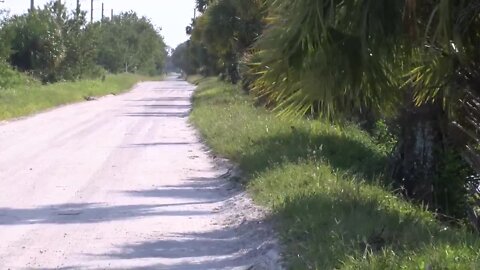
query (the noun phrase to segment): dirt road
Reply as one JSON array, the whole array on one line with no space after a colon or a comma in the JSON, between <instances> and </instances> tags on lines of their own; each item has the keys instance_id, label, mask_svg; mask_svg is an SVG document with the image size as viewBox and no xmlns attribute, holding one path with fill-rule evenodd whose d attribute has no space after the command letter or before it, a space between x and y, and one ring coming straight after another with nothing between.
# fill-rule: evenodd
<instances>
[{"instance_id":1,"label":"dirt road","mask_svg":"<svg viewBox=\"0 0 480 270\"><path fill-rule=\"evenodd\" d=\"M63 107L22 120L0 124L0 269L248 269L253 265L267 269L277 268L269 260L276 257L271 231L261 221L261 213L253 208L248 198L224 179L226 170L215 165L188 121L188 114L191 108L190 98L195 87L170 77L167 81L142 83L129 93Z\"/></svg>"}]
</instances>

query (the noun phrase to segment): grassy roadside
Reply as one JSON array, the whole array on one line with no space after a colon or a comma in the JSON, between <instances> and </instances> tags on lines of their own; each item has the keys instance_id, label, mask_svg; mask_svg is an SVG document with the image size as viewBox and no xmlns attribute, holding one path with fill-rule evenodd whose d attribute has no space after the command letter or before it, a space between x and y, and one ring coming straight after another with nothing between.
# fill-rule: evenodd
<instances>
[{"instance_id":1,"label":"grassy roadside","mask_svg":"<svg viewBox=\"0 0 480 270\"><path fill-rule=\"evenodd\" d=\"M132 74L120 74L118 75L110 75L106 77L105 81L97 80L84 80L76 82L64 82L46 85L42 85L35 81L26 82L7 89L0 89L0 120L8 119L32 114L53 107L83 100L85 96L102 96L112 93L117 94L130 89L135 83L148 78L143 76Z\"/></svg>"},{"instance_id":2,"label":"grassy roadside","mask_svg":"<svg viewBox=\"0 0 480 270\"><path fill-rule=\"evenodd\" d=\"M241 94L235 87L219 82L213 78L198 80L199 88L194 97L194 109L190 119L199 129L209 145L218 153L236 162L244 172L247 179L247 188L256 201L271 208L278 221L278 229L285 247L285 257L290 269L480 269L480 238L461 228L446 227L435 220L432 214L393 195L382 183L382 174L386 161L386 149L377 144L366 134L353 126L335 126L318 121L280 119L263 109L254 107L251 99Z\"/></svg>"}]
</instances>

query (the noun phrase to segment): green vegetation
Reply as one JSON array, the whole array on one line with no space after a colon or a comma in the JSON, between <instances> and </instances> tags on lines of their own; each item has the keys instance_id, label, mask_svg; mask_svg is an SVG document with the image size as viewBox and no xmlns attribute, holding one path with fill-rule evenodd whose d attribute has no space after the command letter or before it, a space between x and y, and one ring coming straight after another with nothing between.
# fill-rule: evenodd
<instances>
[{"instance_id":1,"label":"green vegetation","mask_svg":"<svg viewBox=\"0 0 480 270\"><path fill-rule=\"evenodd\" d=\"M190 118L200 130L209 145L218 153L237 163L245 174L247 188L257 201L271 208L274 216L278 221L281 238L286 247L285 254L290 269L475 269L480 268L480 238L467 230L464 226L449 227L439 222L433 214L417 205L408 202L393 192L384 174L390 147L380 143L354 125L334 125L325 121L284 118L277 117L263 108L255 106L252 98L241 93L237 86L220 82L216 79L195 79L199 86L194 98L194 109Z\"/></svg>"},{"instance_id":2,"label":"green vegetation","mask_svg":"<svg viewBox=\"0 0 480 270\"><path fill-rule=\"evenodd\" d=\"M118 93L130 88L145 76L159 76L163 74L165 62L167 56L165 43L159 31L147 18L138 16L133 12L122 13L111 18L105 18L101 22L87 23L86 14L79 5L74 11L69 11L61 1L51 1L42 7L38 7L25 14L1 18L0 27L0 120L27 115L52 107L82 100L89 96L100 96L112 93ZM4 15L0 9L0 14Z\"/></svg>"},{"instance_id":3,"label":"green vegetation","mask_svg":"<svg viewBox=\"0 0 480 270\"><path fill-rule=\"evenodd\" d=\"M204 14L195 20L187 28L187 33L191 35L191 39L177 47L173 54L173 62L187 74L192 74L199 73L206 76L220 74L222 78L235 83L239 81L240 77L239 65L244 54L254 42L257 37L261 34L263 26L263 13L265 5L263 0L224 0L220 1L202 0L197 0L197 9Z\"/></svg>"},{"instance_id":4,"label":"green vegetation","mask_svg":"<svg viewBox=\"0 0 480 270\"><path fill-rule=\"evenodd\" d=\"M31 74L44 83L48 83L66 80L71 81L103 77L107 72L114 73L130 72L154 76L162 74L167 56L166 45L158 29L146 17L140 17L134 12L122 13L111 18L106 18L99 22L87 23L86 12L82 11L80 6L70 12L62 2L54 0L25 14L5 18L0 23L0 62L6 62L17 70Z\"/></svg>"},{"instance_id":5,"label":"green vegetation","mask_svg":"<svg viewBox=\"0 0 480 270\"><path fill-rule=\"evenodd\" d=\"M451 223L469 223L470 227L480 233L480 102L480 15L479 1L355 0L308 0L288 1L266 0L197 0L197 9L203 13L186 28L191 38L175 50L172 60L186 73L216 76L233 84L242 81L241 90L250 94L259 105L287 117L315 119L337 123L352 123L388 145L385 157L388 161L385 170L387 185L400 192L404 199L424 206L441 220Z\"/></svg>"},{"instance_id":6,"label":"green vegetation","mask_svg":"<svg viewBox=\"0 0 480 270\"><path fill-rule=\"evenodd\" d=\"M138 17L136 13L132 12L122 13L110 19L95 23L93 26L96 38L98 43L97 48L97 64L109 71L114 73L123 72L135 72L152 76L162 74L165 68L165 62L167 54L166 49L166 45L162 37L156 27L146 17Z\"/></svg>"},{"instance_id":7,"label":"green vegetation","mask_svg":"<svg viewBox=\"0 0 480 270\"><path fill-rule=\"evenodd\" d=\"M66 82L44 85L37 81L30 79L26 76L17 73L16 76L23 77L22 81L10 88L0 89L0 120L8 119L27 115L57 106L79 101L83 101L85 97L92 96L96 97L111 94L117 94L125 91L131 88L137 82L146 78L141 76L133 74L122 74L106 76L105 81L97 80L84 80L76 82Z\"/></svg>"},{"instance_id":8,"label":"green vegetation","mask_svg":"<svg viewBox=\"0 0 480 270\"><path fill-rule=\"evenodd\" d=\"M387 1L358 0L353 1L307 0L293 1L266 1L269 6L269 26L254 46L257 60L249 61L250 73L257 75L251 85L253 93L271 102L274 107L288 114L323 116L327 118L352 120L371 124L381 119L392 123L392 131L397 137L397 144L391 156L391 172L393 183L404 191L404 195L428 206L431 210L458 218L466 218L468 211L473 224L478 228L479 220L475 212L480 205L468 201L476 197L479 180L474 170L480 170L480 166L471 161L480 160L480 155L468 150L478 143L479 114L478 101L480 97L477 68L480 64L478 45L480 41L479 29L480 21L478 4L468 1L407 1L403 0ZM457 173L449 171L448 167L457 167ZM468 158L466 153L470 153L478 158Z\"/></svg>"}]
</instances>

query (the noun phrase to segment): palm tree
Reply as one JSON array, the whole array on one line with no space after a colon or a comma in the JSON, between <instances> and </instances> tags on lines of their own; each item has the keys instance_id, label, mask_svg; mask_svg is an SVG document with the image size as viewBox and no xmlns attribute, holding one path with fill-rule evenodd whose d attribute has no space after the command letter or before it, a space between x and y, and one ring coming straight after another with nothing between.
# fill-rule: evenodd
<instances>
[{"instance_id":1,"label":"palm tree","mask_svg":"<svg viewBox=\"0 0 480 270\"><path fill-rule=\"evenodd\" d=\"M395 114L400 125L399 140L394 156L393 177L409 197L422 201L433 207L442 207L435 195L446 188L436 179L441 178L440 167L449 148L460 149L472 164L480 160L476 151L479 111L477 102L480 77L478 73L480 47L478 48L480 33L479 22L480 1L352 0L314 0L280 1L270 0L269 25L255 46L258 62L250 63L251 71L259 76L252 84L254 93L275 103L283 114L303 114L314 112L331 119L346 118L359 113L372 112L378 115ZM452 133L452 125L456 127L466 140L456 141ZM457 185L458 190L465 187L464 182Z\"/></svg>"}]
</instances>

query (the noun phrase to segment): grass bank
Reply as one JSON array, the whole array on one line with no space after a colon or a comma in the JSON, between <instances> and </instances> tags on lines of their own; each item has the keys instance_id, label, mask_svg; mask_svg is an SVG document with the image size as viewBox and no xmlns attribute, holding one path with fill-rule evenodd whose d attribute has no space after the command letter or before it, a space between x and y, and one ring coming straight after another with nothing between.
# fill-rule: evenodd
<instances>
[{"instance_id":1,"label":"grass bank","mask_svg":"<svg viewBox=\"0 0 480 270\"><path fill-rule=\"evenodd\" d=\"M121 74L117 75L110 75L106 77L104 81L100 80L84 80L76 82L64 82L46 85L42 85L36 81L24 79L22 82L6 89L0 89L0 120L2 120L24 116L39 112L49 108L74 102L81 101L87 96L101 96L113 93L116 94L123 92L129 89L136 83L147 78L143 76L131 74Z\"/></svg>"},{"instance_id":2,"label":"grass bank","mask_svg":"<svg viewBox=\"0 0 480 270\"><path fill-rule=\"evenodd\" d=\"M213 150L237 163L244 172L247 182L246 187L256 201L272 209L273 215L278 221L278 229L285 247L285 257L291 269L480 269L480 238L461 227L448 227L436 221L433 214L396 196L384 186L382 174L386 163L386 148L375 143L368 135L354 126L336 126L320 121L280 119L263 109L255 107L251 99L232 86L210 78L197 81L199 88L194 97L194 108L191 118Z\"/></svg>"}]
</instances>

